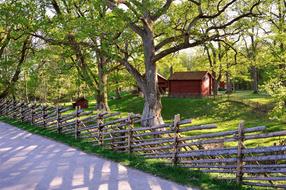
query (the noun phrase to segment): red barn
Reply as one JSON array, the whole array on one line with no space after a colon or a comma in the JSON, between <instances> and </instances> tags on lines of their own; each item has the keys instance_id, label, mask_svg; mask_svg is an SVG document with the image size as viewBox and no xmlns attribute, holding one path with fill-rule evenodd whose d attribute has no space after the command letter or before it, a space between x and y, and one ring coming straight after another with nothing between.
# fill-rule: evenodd
<instances>
[{"instance_id":1,"label":"red barn","mask_svg":"<svg viewBox=\"0 0 286 190\"><path fill-rule=\"evenodd\" d=\"M82 97L80 98L78 98L73 104L73 108L80 107L80 109L83 109L88 108L88 100Z\"/></svg>"},{"instance_id":2,"label":"red barn","mask_svg":"<svg viewBox=\"0 0 286 190\"><path fill-rule=\"evenodd\" d=\"M169 80L169 95L175 97L181 97L200 96L208 96L212 94L212 88L213 78L211 74L209 72L205 71L193 71L191 72L176 72L172 74Z\"/></svg>"}]
</instances>

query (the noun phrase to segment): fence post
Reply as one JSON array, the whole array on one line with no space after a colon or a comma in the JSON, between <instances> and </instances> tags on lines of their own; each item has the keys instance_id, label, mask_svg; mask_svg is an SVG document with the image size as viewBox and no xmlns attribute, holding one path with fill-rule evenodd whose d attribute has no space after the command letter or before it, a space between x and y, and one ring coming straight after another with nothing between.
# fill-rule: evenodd
<instances>
[{"instance_id":1,"label":"fence post","mask_svg":"<svg viewBox=\"0 0 286 190\"><path fill-rule=\"evenodd\" d=\"M25 105L24 107L25 103L21 103L20 108L20 113L21 121L24 122L24 109Z\"/></svg>"},{"instance_id":2,"label":"fence post","mask_svg":"<svg viewBox=\"0 0 286 190\"><path fill-rule=\"evenodd\" d=\"M11 100L10 102L9 100L8 110L8 114L7 114L10 119L12 117L11 113L13 102L13 100Z\"/></svg>"},{"instance_id":3,"label":"fence post","mask_svg":"<svg viewBox=\"0 0 286 190\"><path fill-rule=\"evenodd\" d=\"M33 103L30 108L31 110L30 109L31 116L30 121L33 126L34 122L34 110L35 106Z\"/></svg>"},{"instance_id":4,"label":"fence post","mask_svg":"<svg viewBox=\"0 0 286 190\"><path fill-rule=\"evenodd\" d=\"M111 135L111 139L112 137L111 142L111 150L114 150L115 144L115 140L114 135L112 130L110 133Z\"/></svg>"},{"instance_id":5,"label":"fence post","mask_svg":"<svg viewBox=\"0 0 286 190\"><path fill-rule=\"evenodd\" d=\"M11 100L8 100L6 104L5 111L6 118L7 117L9 117L10 104Z\"/></svg>"},{"instance_id":6,"label":"fence post","mask_svg":"<svg viewBox=\"0 0 286 190\"><path fill-rule=\"evenodd\" d=\"M78 131L80 122L79 117L80 113L79 110L80 110L79 106L76 106L76 120L75 127L75 131L73 132L75 132L74 136L75 134L75 139L78 139L79 137L79 129Z\"/></svg>"},{"instance_id":7,"label":"fence post","mask_svg":"<svg viewBox=\"0 0 286 190\"><path fill-rule=\"evenodd\" d=\"M2 115L3 107L3 99L0 99L0 117Z\"/></svg>"},{"instance_id":8,"label":"fence post","mask_svg":"<svg viewBox=\"0 0 286 190\"><path fill-rule=\"evenodd\" d=\"M60 113L61 108L57 105L56 111L57 113L56 112L57 116L57 130L60 135L62 132L61 119L62 121L61 115L61 111Z\"/></svg>"},{"instance_id":9,"label":"fence post","mask_svg":"<svg viewBox=\"0 0 286 190\"><path fill-rule=\"evenodd\" d=\"M3 115L4 101L4 99L0 99L0 115Z\"/></svg>"},{"instance_id":10,"label":"fence post","mask_svg":"<svg viewBox=\"0 0 286 190\"><path fill-rule=\"evenodd\" d=\"M12 118L15 119L16 119L17 112L17 108L16 104L17 104L15 100L13 100L12 107Z\"/></svg>"},{"instance_id":11,"label":"fence post","mask_svg":"<svg viewBox=\"0 0 286 190\"><path fill-rule=\"evenodd\" d=\"M103 122L102 114L100 113L99 113L96 119L98 131L98 135L99 145L103 145L103 141L102 128L104 127L101 126Z\"/></svg>"},{"instance_id":12,"label":"fence post","mask_svg":"<svg viewBox=\"0 0 286 190\"><path fill-rule=\"evenodd\" d=\"M3 112L3 116L4 114L6 118L7 116L7 110L8 100L6 100L4 105Z\"/></svg>"},{"instance_id":13,"label":"fence post","mask_svg":"<svg viewBox=\"0 0 286 190\"><path fill-rule=\"evenodd\" d=\"M237 165L236 176L236 180L237 184L241 185L242 184L243 170L242 172L243 166L243 155L242 151L244 147L244 143L243 145L244 139L244 123L243 121L239 123L238 129L238 133L237 140L238 138L237 151Z\"/></svg>"},{"instance_id":14,"label":"fence post","mask_svg":"<svg viewBox=\"0 0 286 190\"><path fill-rule=\"evenodd\" d=\"M127 120L128 126L128 143L127 141L128 145L128 152L129 154L132 153L132 149L133 135L133 131L134 123L131 115L129 112L128 117L128 122Z\"/></svg>"},{"instance_id":15,"label":"fence post","mask_svg":"<svg viewBox=\"0 0 286 190\"><path fill-rule=\"evenodd\" d=\"M29 111L29 109L28 105L29 107L28 103L24 103L24 121L27 121L25 122L29 121L29 113L28 115Z\"/></svg>"},{"instance_id":16,"label":"fence post","mask_svg":"<svg viewBox=\"0 0 286 190\"><path fill-rule=\"evenodd\" d=\"M11 115L11 106L12 100L10 100L7 106L7 115L10 119Z\"/></svg>"},{"instance_id":17,"label":"fence post","mask_svg":"<svg viewBox=\"0 0 286 190\"><path fill-rule=\"evenodd\" d=\"M42 105L42 113L43 125L44 129L46 126L46 106Z\"/></svg>"},{"instance_id":18,"label":"fence post","mask_svg":"<svg viewBox=\"0 0 286 190\"><path fill-rule=\"evenodd\" d=\"M178 159L177 155L180 149L178 146L179 144L179 126L180 118L180 114L178 114L174 116L173 130L174 132L174 141L173 146L174 146L172 159L173 165L177 165L178 163Z\"/></svg>"}]
</instances>

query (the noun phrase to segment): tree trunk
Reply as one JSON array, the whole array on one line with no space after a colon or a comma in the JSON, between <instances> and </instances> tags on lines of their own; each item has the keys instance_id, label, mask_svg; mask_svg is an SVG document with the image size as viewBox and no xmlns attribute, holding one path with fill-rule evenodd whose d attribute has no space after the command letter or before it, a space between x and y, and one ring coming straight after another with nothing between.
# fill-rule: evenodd
<instances>
[{"instance_id":1,"label":"tree trunk","mask_svg":"<svg viewBox=\"0 0 286 190\"><path fill-rule=\"evenodd\" d=\"M121 99L121 91L120 87L117 86L115 90L115 98L117 99Z\"/></svg>"},{"instance_id":2,"label":"tree trunk","mask_svg":"<svg viewBox=\"0 0 286 190\"><path fill-rule=\"evenodd\" d=\"M236 90L235 82L233 80L232 82L232 91L235 92Z\"/></svg>"},{"instance_id":3,"label":"tree trunk","mask_svg":"<svg viewBox=\"0 0 286 190\"><path fill-rule=\"evenodd\" d=\"M151 126L158 125L164 123L161 114L162 107L160 94L158 86L157 70L156 63L152 62L155 54L155 50L153 34L152 27L152 22L147 19L146 19L145 23L149 23L144 25L145 29L145 33L143 36L144 55L145 71L145 85L141 89L144 95L145 103L144 102L144 107L142 115L142 120L143 118L142 125L145 126ZM149 121L150 118L154 118L150 120Z\"/></svg>"},{"instance_id":4,"label":"tree trunk","mask_svg":"<svg viewBox=\"0 0 286 190\"><path fill-rule=\"evenodd\" d=\"M144 95L145 100L144 107L142 115L142 121L143 119L142 125L145 126L149 126L149 127L157 125L164 123L161 114L162 106L160 96L154 96L151 94L149 94L147 98L147 95Z\"/></svg>"},{"instance_id":5,"label":"tree trunk","mask_svg":"<svg viewBox=\"0 0 286 190\"><path fill-rule=\"evenodd\" d=\"M213 94L215 97L218 93L218 82L216 76L216 72L214 71L212 71L213 79L214 77L213 84Z\"/></svg>"},{"instance_id":6,"label":"tree trunk","mask_svg":"<svg viewBox=\"0 0 286 190\"><path fill-rule=\"evenodd\" d=\"M115 98L117 99L121 99L121 88L119 82L119 70L116 70L115 82L116 86L115 91Z\"/></svg>"},{"instance_id":7,"label":"tree trunk","mask_svg":"<svg viewBox=\"0 0 286 190\"><path fill-rule=\"evenodd\" d=\"M26 102L29 102L29 98L28 85L27 77L27 73L25 70L24 75L25 89L25 96Z\"/></svg>"},{"instance_id":8,"label":"tree trunk","mask_svg":"<svg viewBox=\"0 0 286 190\"><path fill-rule=\"evenodd\" d=\"M5 89L0 93L0 99L3 98L7 97L11 92L13 89L15 85L18 80L22 69L22 65L24 64L25 59L27 55L28 47L30 43L30 37L28 36L23 43L21 51L21 55L16 68L14 73L10 81L7 85Z\"/></svg>"},{"instance_id":9,"label":"tree trunk","mask_svg":"<svg viewBox=\"0 0 286 190\"><path fill-rule=\"evenodd\" d=\"M228 94L232 93L232 84L231 84L229 71L226 71L226 87L227 85L226 93Z\"/></svg>"},{"instance_id":10,"label":"tree trunk","mask_svg":"<svg viewBox=\"0 0 286 190\"><path fill-rule=\"evenodd\" d=\"M253 93L258 93L258 72L256 67L254 66L251 67L252 79L252 85Z\"/></svg>"},{"instance_id":11,"label":"tree trunk","mask_svg":"<svg viewBox=\"0 0 286 190\"><path fill-rule=\"evenodd\" d=\"M152 21L150 17L148 17L148 13L146 13L147 17L141 18L143 25L143 29L138 29L138 27L133 25L132 30L139 34L143 41L144 57L145 73L145 77L142 76L136 68L129 64L128 59L129 55L128 55L125 50L124 54L124 58L122 62L130 73L133 75L136 80L139 87L144 95L144 101L145 99L144 107L142 115L142 126L152 126L164 123L161 114L162 107L160 94L159 92L157 75L156 62L154 59L155 55L155 49L153 31L153 25ZM128 45L126 44L124 49L128 49Z\"/></svg>"},{"instance_id":12,"label":"tree trunk","mask_svg":"<svg viewBox=\"0 0 286 190\"><path fill-rule=\"evenodd\" d=\"M107 79L108 77L106 73L105 72L104 68L106 63L106 59L103 57L102 56L99 60L98 67L98 86L97 101L97 105L96 109L103 111L108 111L110 110L108 104L107 86Z\"/></svg>"}]
</instances>

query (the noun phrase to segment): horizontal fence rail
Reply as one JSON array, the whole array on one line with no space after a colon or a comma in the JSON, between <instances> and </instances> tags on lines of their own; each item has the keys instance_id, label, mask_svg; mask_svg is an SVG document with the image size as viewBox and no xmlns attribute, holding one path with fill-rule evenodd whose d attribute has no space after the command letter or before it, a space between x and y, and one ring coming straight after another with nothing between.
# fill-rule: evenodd
<instances>
[{"instance_id":1,"label":"horizontal fence rail","mask_svg":"<svg viewBox=\"0 0 286 190\"><path fill-rule=\"evenodd\" d=\"M218 128L215 124L201 125L191 125L193 120L189 119L181 120L180 115L176 115L172 122L155 126L143 127L141 125L142 120L140 115L131 113L123 118L119 112L115 113L86 111L76 108L34 104L30 104L23 102L19 102L7 99L0 99L0 115L31 123L31 124L62 134L72 135L76 139L80 138L84 140L117 152L131 153L143 156L148 159L164 159L169 164L198 170L208 173L221 173L229 175L227 179L236 181L238 184L254 186L281 188L286 188L286 131L265 132L266 127L260 126L245 129L243 121L236 130L232 130L220 132L210 132L210 130ZM273 136L281 140L273 145L265 146L261 145L254 147L246 147L247 141L254 140L272 138ZM147 117L144 121L154 119Z\"/></svg>"}]
</instances>

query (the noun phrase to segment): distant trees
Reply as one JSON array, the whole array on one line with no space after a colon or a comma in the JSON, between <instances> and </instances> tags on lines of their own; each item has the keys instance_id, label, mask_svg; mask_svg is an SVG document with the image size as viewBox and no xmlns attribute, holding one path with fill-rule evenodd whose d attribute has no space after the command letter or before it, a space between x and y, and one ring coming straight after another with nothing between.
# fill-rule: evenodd
<instances>
[{"instance_id":1,"label":"distant trees","mask_svg":"<svg viewBox=\"0 0 286 190\"><path fill-rule=\"evenodd\" d=\"M94 96L97 101L96 108L100 110L109 110L107 89L108 75L120 67L120 65L112 59L112 49L114 49L114 42L123 30L123 26L120 26L120 22L114 23L112 15L109 15L107 11L107 5L98 1L83 4L82 2L68 2L53 0L48 5L44 4L44 6L50 5L55 14L55 15L48 19L48 24L43 27L41 31L32 35L43 40L51 45L64 46L71 50L70 58L74 64L74 66L77 70L80 77L89 87L94 92Z\"/></svg>"},{"instance_id":2,"label":"distant trees","mask_svg":"<svg viewBox=\"0 0 286 190\"><path fill-rule=\"evenodd\" d=\"M0 81L0 98L6 97L11 94L14 98L15 96L14 88L20 77L21 72L27 58L32 49L32 38L29 34L28 24L33 22L34 17L34 13L30 11L28 7L26 7L26 2L18 2L6 1L0 4L0 66L1 64L0 71L1 78Z\"/></svg>"},{"instance_id":3,"label":"distant trees","mask_svg":"<svg viewBox=\"0 0 286 190\"><path fill-rule=\"evenodd\" d=\"M113 90L113 97L120 98L121 89L137 84L144 95L144 110L142 111L143 119L154 118L148 123L142 123L146 125L154 125L164 123L161 114L162 106L157 77L158 71L163 72L168 78L170 66L182 70L188 70L197 68L211 71L215 77L214 94L216 94L217 85L222 80L227 81L227 92L232 91L231 84L235 78L246 78L253 83L253 91L257 93L262 83L268 84L274 78L284 87L286 82L284 68L285 70L285 4L283 0L267 1L256 0L244 1L233 0L223 1L205 1L193 0L185 1L163 0L154 1L104 0L66 1L59 0L35 1L30 0L16 1L9 0L0 3L0 54L1 62L0 97L13 94L13 89L25 89L16 96L23 96L26 100L33 99L42 99L54 101L59 101L64 96L72 97L71 94L92 93L97 103L97 110L109 110L108 101L108 94ZM181 51L188 49L199 48L195 56L185 55L185 53L196 51ZM267 91L274 95L273 88L268 86ZM259 70L263 76L259 81Z\"/></svg>"}]
</instances>

